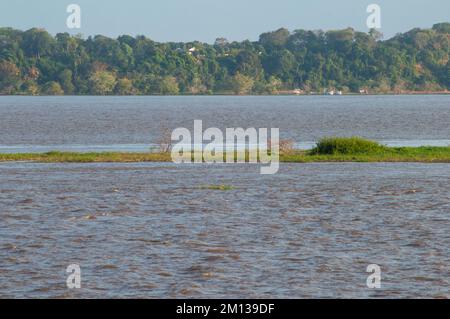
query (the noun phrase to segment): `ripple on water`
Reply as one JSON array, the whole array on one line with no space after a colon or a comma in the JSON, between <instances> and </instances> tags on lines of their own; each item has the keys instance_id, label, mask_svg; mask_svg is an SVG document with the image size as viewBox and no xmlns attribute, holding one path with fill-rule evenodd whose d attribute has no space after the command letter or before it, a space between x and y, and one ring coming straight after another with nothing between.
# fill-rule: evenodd
<instances>
[{"instance_id":1,"label":"ripple on water","mask_svg":"<svg viewBox=\"0 0 450 319\"><path fill-rule=\"evenodd\" d=\"M450 242L449 194L441 189L447 185L450 175L449 165L389 164L284 164L277 176L260 176L254 166L170 166L154 163L112 164L33 164L7 163L0 172L0 179L10 178L7 187L0 183L0 212L3 222L0 226L0 296L21 297L95 298L104 297L215 297L219 298L256 297L419 297L442 298L448 297ZM71 263L80 263L87 287L82 292L70 293L65 290L65 268ZM366 266L373 263L380 264L386 279L382 290L374 292L366 289ZM224 192L198 190L199 185L232 185L236 191ZM21 178L11 180L11 176L26 176L26 181Z\"/></svg>"}]
</instances>

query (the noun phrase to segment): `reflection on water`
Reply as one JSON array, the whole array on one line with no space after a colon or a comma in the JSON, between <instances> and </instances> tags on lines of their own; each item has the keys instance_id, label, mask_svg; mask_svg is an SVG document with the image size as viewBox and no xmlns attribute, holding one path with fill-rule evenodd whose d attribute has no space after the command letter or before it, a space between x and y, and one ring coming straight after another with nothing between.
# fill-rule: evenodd
<instances>
[{"instance_id":1,"label":"reflection on water","mask_svg":"<svg viewBox=\"0 0 450 319\"><path fill-rule=\"evenodd\" d=\"M62 164L0 163L0 297L188 297L449 297L450 259L450 194L448 190L450 166L443 164L283 164L278 175L264 176L252 165L182 165L149 163L131 164ZM82 267L82 290L66 290L66 266L76 263ZM382 289L373 291L366 288L366 266L375 263L382 267ZM226 191L207 189L204 185L232 185L232 189Z\"/></svg>"}]
</instances>

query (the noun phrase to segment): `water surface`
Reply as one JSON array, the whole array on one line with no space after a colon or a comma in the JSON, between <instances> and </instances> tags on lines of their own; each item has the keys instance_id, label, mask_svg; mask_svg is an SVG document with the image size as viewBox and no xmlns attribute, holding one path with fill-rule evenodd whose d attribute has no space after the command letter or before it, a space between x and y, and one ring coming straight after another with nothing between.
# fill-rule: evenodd
<instances>
[{"instance_id":1,"label":"water surface","mask_svg":"<svg viewBox=\"0 0 450 319\"><path fill-rule=\"evenodd\" d=\"M205 127L232 128L236 127L279 128L282 138L294 139L300 148L309 148L320 138L326 136L360 136L377 140L392 146L412 146L423 145L446 146L450 145L450 96L420 95L416 96L294 96L232 97L228 96L178 97L0 97L0 152L43 152L51 150L72 151L146 151L160 140L162 132L170 132L179 126L193 130L194 119L203 120Z\"/></svg>"},{"instance_id":2,"label":"water surface","mask_svg":"<svg viewBox=\"0 0 450 319\"><path fill-rule=\"evenodd\" d=\"M450 221L449 164L431 164L383 163L282 164L278 175L260 176L258 167L253 165L177 165L170 163L100 164L41 164L28 162L0 163L0 297L74 297L91 298L124 297L219 298L378 297L449 298L450 258ZM381 141L390 145L448 145L450 137L450 100L448 96L344 96L340 97L0 97L0 152L85 151L144 151L157 142L162 132L179 127L192 128L194 119L203 119L205 127L279 127L283 138L293 138L300 146L309 147L322 136L361 136ZM66 289L66 266L78 263L82 269L82 289L75 291ZM377 263L382 269L382 289L373 291L366 288L366 266ZM229 185L234 188L227 191L209 190L207 185Z\"/></svg>"},{"instance_id":3,"label":"water surface","mask_svg":"<svg viewBox=\"0 0 450 319\"><path fill-rule=\"evenodd\" d=\"M283 164L278 175L262 176L255 165L182 165L150 163L128 164L61 164L1 163L0 168L0 297L79 297L83 298L122 297L220 298L375 297L404 298L449 297L450 259L450 194L448 190L450 166L443 164ZM66 266L74 263L82 267L82 289L77 291L66 290ZM382 289L374 291L366 288L366 266L377 263L382 269ZM233 185L230 191L207 190L203 186L210 185Z\"/></svg>"}]
</instances>

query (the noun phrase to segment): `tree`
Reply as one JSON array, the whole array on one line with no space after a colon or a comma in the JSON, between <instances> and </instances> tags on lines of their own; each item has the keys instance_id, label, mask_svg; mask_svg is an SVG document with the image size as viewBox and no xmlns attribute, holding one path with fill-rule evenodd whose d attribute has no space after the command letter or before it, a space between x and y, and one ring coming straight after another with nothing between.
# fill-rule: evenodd
<instances>
[{"instance_id":1,"label":"tree","mask_svg":"<svg viewBox=\"0 0 450 319\"><path fill-rule=\"evenodd\" d=\"M252 89L254 84L254 80L251 77L243 75L238 72L232 79L231 83L231 87L234 93L240 95L242 95L250 93Z\"/></svg>"},{"instance_id":2,"label":"tree","mask_svg":"<svg viewBox=\"0 0 450 319\"><path fill-rule=\"evenodd\" d=\"M25 51L25 53L38 59L40 59L41 55L47 54L51 51L53 46L55 42L54 38L46 31L38 28L34 28L27 31L23 33L23 44Z\"/></svg>"},{"instance_id":3,"label":"tree","mask_svg":"<svg viewBox=\"0 0 450 319\"><path fill-rule=\"evenodd\" d=\"M39 69L37 67L33 66L31 67L30 67L28 71L27 78L35 81L40 77L41 73Z\"/></svg>"},{"instance_id":4,"label":"tree","mask_svg":"<svg viewBox=\"0 0 450 319\"><path fill-rule=\"evenodd\" d=\"M244 75L250 76L256 78L261 75L262 71L262 67L261 62L259 55L254 52L250 51L243 50L237 55L236 60L236 71Z\"/></svg>"},{"instance_id":5,"label":"tree","mask_svg":"<svg viewBox=\"0 0 450 319\"><path fill-rule=\"evenodd\" d=\"M382 40L384 35L382 34L384 33L382 33L376 29L371 29L369 32L370 37L376 41L378 41Z\"/></svg>"},{"instance_id":6,"label":"tree","mask_svg":"<svg viewBox=\"0 0 450 319\"><path fill-rule=\"evenodd\" d=\"M58 82L50 81L52 82L48 82L44 85L42 90L43 94L48 95L64 95L64 91L61 86Z\"/></svg>"},{"instance_id":7,"label":"tree","mask_svg":"<svg viewBox=\"0 0 450 319\"><path fill-rule=\"evenodd\" d=\"M439 23L434 25L433 25L432 29L440 33L443 33L450 34L450 23Z\"/></svg>"},{"instance_id":8,"label":"tree","mask_svg":"<svg viewBox=\"0 0 450 319\"><path fill-rule=\"evenodd\" d=\"M192 94L204 94L208 92L208 88L204 85L199 77L194 77L194 78L189 85L188 90L189 93Z\"/></svg>"},{"instance_id":9,"label":"tree","mask_svg":"<svg viewBox=\"0 0 450 319\"><path fill-rule=\"evenodd\" d=\"M75 91L75 87L73 84L73 79L72 81L73 75L72 70L66 69L60 73L58 77L61 84L63 91L64 89L65 94L70 95L74 93Z\"/></svg>"},{"instance_id":10,"label":"tree","mask_svg":"<svg viewBox=\"0 0 450 319\"><path fill-rule=\"evenodd\" d=\"M91 85L91 93L95 95L106 95L112 93L116 85L116 77L112 72L104 71L96 71L89 77L89 81Z\"/></svg>"},{"instance_id":11,"label":"tree","mask_svg":"<svg viewBox=\"0 0 450 319\"><path fill-rule=\"evenodd\" d=\"M214 45L216 46L223 47L228 45L229 43L229 42L226 38L220 37L222 38L217 38L215 41Z\"/></svg>"},{"instance_id":12,"label":"tree","mask_svg":"<svg viewBox=\"0 0 450 319\"><path fill-rule=\"evenodd\" d=\"M348 28L343 30L336 30L328 31L325 36L326 36L326 40L328 45L336 50L341 52L344 54L348 54L352 47L353 41L355 36L355 32L352 28Z\"/></svg>"},{"instance_id":13,"label":"tree","mask_svg":"<svg viewBox=\"0 0 450 319\"><path fill-rule=\"evenodd\" d=\"M160 86L160 93L164 95L175 95L179 94L180 91L177 79L175 77L171 76L166 76L162 78Z\"/></svg>"},{"instance_id":14,"label":"tree","mask_svg":"<svg viewBox=\"0 0 450 319\"><path fill-rule=\"evenodd\" d=\"M276 31L272 32L264 33L260 35L259 43L260 43L265 47L271 48L276 47L281 47L285 45L286 44L289 37L290 33L287 29L283 28L281 28Z\"/></svg>"},{"instance_id":15,"label":"tree","mask_svg":"<svg viewBox=\"0 0 450 319\"><path fill-rule=\"evenodd\" d=\"M442 84L448 89L446 90L450 90L450 60L449 60L446 65L446 67L444 71L443 70Z\"/></svg>"},{"instance_id":16,"label":"tree","mask_svg":"<svg viewBox=\"0 0 450 319\"><path fill-rule=\"evenodd\" d=\"M13 93L19 83L20 77L20 71L17 66L13 63L8 61L0 61L0 93L9 94Z\"/></svg>"},{"instance_id":17,"label":"tree","mask_svg":"<svg viewBox=\"0 0 450 319\"><path fill-rule=\"evenodd\" d=\"M39 95L40 91L40 89L38 85L35 81L28 79L24 81L21 88L22 92L26 94L27 95L31 95L36 96L34 95Z\"/></svg>"},{"instance_id":18,"label":"tree","mask_svg":"<svg viewBox=\"0 0 450 319\"><path fill-rule=\"evenodd\" d=\"M131 95L135 93L134 87L133 86L133 82L127 78L122 78L118 80L115 89L115 93L121 95Z\"/></svg>"},{"instance_id":19,"label":"tree","mask_svg":"<svg viewBox=\"0 0 450 319\"><path fill-rule=\"evenodd\" d=\"M293 80L292 75L297 69L295 57L290 51L286 50L279 50L273 51L271 55L266 56L263 61L264 68L268 74L273 75L280 78L285 82L292 83Z\"/></svg>"},{"instance_id":20,"label":"tree","mask_svg":"<svg viewBox=\"0 0 450 319\"><path fill-rule=\"evenodd\" d=\"M277 94L280 89L281 88L283 83L282 82L280 79L274 76L271 76L268 81L266 88L267 93L272 94Z\"/></svg>"}]
</instances>

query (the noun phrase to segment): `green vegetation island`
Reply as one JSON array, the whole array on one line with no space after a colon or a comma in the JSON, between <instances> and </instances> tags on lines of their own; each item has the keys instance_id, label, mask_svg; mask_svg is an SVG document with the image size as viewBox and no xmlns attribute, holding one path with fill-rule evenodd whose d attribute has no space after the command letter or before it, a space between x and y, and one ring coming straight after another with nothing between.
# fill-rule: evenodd
<instances>
[{"instance_id":1,"label":"green vegetation island","mask_svg":"<svg viewBox=\"0 0 450 319\"><path fill-rule=\"evenodd\" d=\"M374 29L366 33L349 28L343 30L321 31L296 30L292 32L284 28L271 32L261 34L258 41L231 42L224 38L218 38L213 45L200 42L178 43L159 43L145 37L124 35L114 39L99 35L85 39L81 35L73 36L67 33L59 33L54 36L39 28L22 31L9 28L0 28L0 95L178 95L233 94L237 95L260 94L372 94L450 93L450 62L449 57L450 23L437 23L430 29L416 28L383 41L382 34Z\"/></svg>"},{"instance_id":2,"label":"green vegetation island","mask_svg":"<svg viewBox=\"0 0 450 319\"><path fill-rule=\"evenodd\" d=\"M307 150L283 149L280 153L280 162L285 163L342 162L405 162L428 163L450 163L450 147L388 147L373 141L357 137L331 137L320 140L312 150ZM126 153L118 152L91 153L55 152L40 153L0 154L0 162L19 161L31 161L45 163L123 163L148 162L172 162L171 156L171 152ZM225 153L223 158L226 159Z\"/></svg>"}]
</instances>

